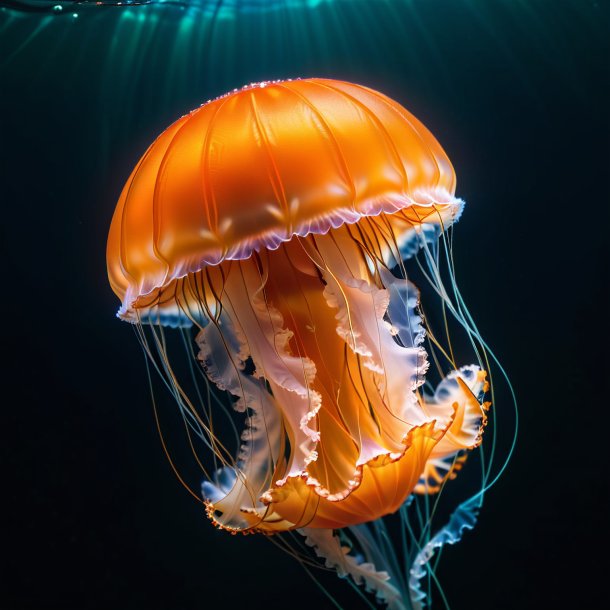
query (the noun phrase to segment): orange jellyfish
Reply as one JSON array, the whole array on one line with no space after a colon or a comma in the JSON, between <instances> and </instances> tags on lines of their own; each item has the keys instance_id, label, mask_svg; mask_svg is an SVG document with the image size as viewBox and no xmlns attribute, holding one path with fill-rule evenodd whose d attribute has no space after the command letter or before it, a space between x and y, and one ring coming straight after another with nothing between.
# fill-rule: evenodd
<instances>
[{"instance_id":1,"label":"orange jellyfish","mask_svg":"<svg viewBox=\"0 0 610 610\"><path fill-rule=\"evenodd\" d=\"M331 79L302 79L252 84L204 104L167 128L144 154L125 185L112 220L106 253L111 286L122 302L118 317L134 324L180 406L190 436L208 450L212 460L198 459L206 475L202 489L208 515L218 527L229 531L275 533L298 529L327 563L364 584L393 608L412 607L414 586L387 566L368 566L388 555L366 543L361 526L403 509L412 496L436 494L461 469L466 451L479 445L485 419L486 374L481 365L456 366L451 351L423 320L418 290L410 279L409 262L420 250L427 262L427 276L447 308L466 326L468 320L450 300L440 275L438 245L462 212L463 202L455 196L455 175L449 159L433 135L399 103L367 87ZM180 328L190 349L193 371L216 388L190 395L169 357L164 327ZM238 443L224 440L218 431L219 396L225 395L245 426ZM332 531L352 527L361 558L348 554ZM437 389L424 387L431 349L439 374Z\"/></svg>"}]
</instances>

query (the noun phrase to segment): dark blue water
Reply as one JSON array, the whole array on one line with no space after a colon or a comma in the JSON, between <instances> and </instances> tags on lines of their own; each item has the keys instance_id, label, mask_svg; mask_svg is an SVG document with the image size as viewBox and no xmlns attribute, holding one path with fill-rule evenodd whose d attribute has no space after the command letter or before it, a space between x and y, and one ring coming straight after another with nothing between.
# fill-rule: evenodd
<instances>
[{"instance_id":1,"label":"dark blue water","mask_svg":"<svg viewBox=\"0 0 610 610\"><path fill-rule=\"evenodd\" d=\"M467 209L454 234L458 281L482 333L499 354L518 393L522 420L519 444L508 471L486 499L477 529L443 555L438 573L453 609L599 608L603 581L590 552L605 543L602 524L608 510L605 438L608 310L609 30L608 1L513 2L348 0L266 11L192 10L185 6L104 7L62 5L62 11L20 12L4 8L0 13L0 115L3 290L3 524L2 608L144 608L151 609L240 608L327 608L330 604L296 564L260 537L231 537L215 530L175 480L161 450L153 419L140 349L131 329L113 318L118 304L105 279L105 240L116 199L129 172L150 141L174 119L212 97L254 80L323 75L368 84L399 100L432 130L453 160ZM320 578L346 608L360 608L362 601L330 573Z\"/></svg>"}]
</instances>

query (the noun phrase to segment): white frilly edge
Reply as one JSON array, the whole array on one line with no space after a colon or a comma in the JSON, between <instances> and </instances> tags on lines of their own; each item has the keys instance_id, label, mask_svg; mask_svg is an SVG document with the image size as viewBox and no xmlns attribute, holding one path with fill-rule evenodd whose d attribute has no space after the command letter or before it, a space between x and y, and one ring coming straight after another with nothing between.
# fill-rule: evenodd
<instances>
[{"instance_id":1,"label":"white frilly edge","mask_svg":"<svg viewBox=\"0 0 610 610\"><path fill-rule=\"evenodd\" d=\"M425 207L443 206L437 221L428 221L401 236L398 244L401 256L405 259L410 257L422 246L422 240L429 242L435 240L441 232L459 220L465 203L441 186L427 189L417 189L411 196L394 194L365 200L355 208L339 208L328 214L313 218L291 230L272 230L239 242L230 248L222 250L223 230L219 229L217 234L218 248L201 254L196 260L189 260L172 270L135 285L129 284L116 317L131 323L146 322L174 327L190 326L191 322L176 308L168 307L159 312L156 307L136 313L134 306L138 299L143 298L181 278L199 271L206 266L215 266L227 260L245 260L254 253L265 249L275 250L295 236L304 237L311 234L325 234L346 224L354 224L362 218L378 216L382 214L392 214L415 205ZM224 230L230 230L229 222Z\"/></svg>"},{"instance_id":2,"label":"white frilly edge","mask_svg":"<svg viewBox=\"0 0 610 610\"><path fill-rule=\"evenodd\" d=\"M366 591L374 593L379 601L387 605L388 610L405 610L399 590L390 583L390 575L384 571L377 571L374 565L349 554L350 549L341 545L339 538L333 534L333 529L302 528L297 531L304 536L306 545L313 548L317 556L325 560L326 567L336 570L339 577L344 578L350 576L357 585L364 585Z\"/></svg>"}]
</instances>

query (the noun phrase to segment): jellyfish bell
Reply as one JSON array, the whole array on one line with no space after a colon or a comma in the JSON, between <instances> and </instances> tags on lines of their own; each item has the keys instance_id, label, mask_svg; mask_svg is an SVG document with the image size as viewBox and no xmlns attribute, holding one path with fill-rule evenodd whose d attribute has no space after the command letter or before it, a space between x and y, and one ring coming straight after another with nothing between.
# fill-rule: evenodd
<instances>
[{"instance_id":1,"label":"jellyfish bell","mask_svg":"<svg viewBox=\"0 0 610 610\"><path fill-rule=\"evenodd\" d=\"M460 215L463 203L454 197L455 175L449 160L433 136L410 113L389 98L358 85L321 79L255 83L220 97L183 116L159 136L135 168L119 200L111 228L108 251L110 283L123 302L121 317L129 317L154 290L163 290L180 277L226 260L248 259L254 250L274 250L291 238L319 234L369 218L366 224L389 225L398 243L381 242L385 255L395 245L407 253L418 230L451 225Z\"/></svg>"},{"instance_id":2,"label":"jellyfish bell","mask_svg":"<svg viewBox=\"0 0 610 610\"><path fill-rule=\"evenodd\" d=\"M461 214L463 202L455 196L455 175L448 157L432 134L401 105L375 90L351 83L324 78L256 83L212 100L179 119L159 136L135 167L120 196L110 229L107 254L109 282L121 301L118 317L139 326L193 328L197 363L214 386L232 397L234 409L247 415L238 453L232 457L179 387L176 393L190 420L220 464L201 485L209 516L217 526L232 531L271 533L297 529L308 534L308 543L329 560L331 540L324 533L373 521L399 510L412 493L433 494L458 470L463 452L479 445L485 420L486 375L480 366L453 367L433 391L423 388L429 363L417 290L404 265L420 248L431 249ZM331 562L337 569L354 573L339 550ZM178 383L160 341L164 369L175 387Z\"/></svg>"}]
</instances>

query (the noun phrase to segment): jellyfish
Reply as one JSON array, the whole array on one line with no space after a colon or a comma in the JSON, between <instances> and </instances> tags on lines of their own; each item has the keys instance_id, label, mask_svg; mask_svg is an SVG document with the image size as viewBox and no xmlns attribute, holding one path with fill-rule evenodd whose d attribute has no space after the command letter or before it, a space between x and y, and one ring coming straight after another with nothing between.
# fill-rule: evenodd
<instances>
[{"instance_id":1,"label":"jellyfish","mask_svg":"<svg viewBox=\"0 0 610 610\"><path fill-rule=\"evenodd\" d=\"M176 121L157 138L138 162L121 193L108 235L107 260L110 285L122 302L117 317L134 325L146 353L179 406L190 445L204 474L200 492L208 518L222 531L274 535L296 531L326 564L363 585L391 608L420 608L426 601L420 585L434 549L457 540L475 522L479 499L463 502L445 527L434 534L424 518L423 533L408 550L391 549L379 523L393 513L410 520L409 508L418 498L432 499L461 471L469 451L480 445L489 407L487 374L478 349L476 364L457 365L451 338L433 332L413 276L425 277L443 305L445 329L450 312L473 343L473 325L441 273L442 249L465 204L455 196L456 176L447 155L427 128L397 102L366 86L331 79L311 78L250 84L206 103ZM180 335L189 373L182 373L170 353L171 333ZM408 567L397 567L401 553Z\"/></svg>"}]
</instances>

